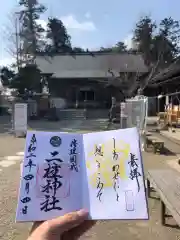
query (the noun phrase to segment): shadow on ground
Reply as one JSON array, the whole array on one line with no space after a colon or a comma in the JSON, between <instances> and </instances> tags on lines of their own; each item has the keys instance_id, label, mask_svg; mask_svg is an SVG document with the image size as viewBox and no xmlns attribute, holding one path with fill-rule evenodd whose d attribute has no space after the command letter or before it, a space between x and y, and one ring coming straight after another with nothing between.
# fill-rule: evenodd
<instances>
[{"instance_id":1,"label":"shadow on ground","mask_svg":"<svg viewBox=\"0 0 180 240\"><path fill-rule=\"evenodd\" d=\"M108 130L106 129L107 125L107 119L100 119L96 120L66 120L54 122L46 121L29 121L28 125L30 129L42 131L53 131L72 132L88 132L99 131ZM110 128L116 129L116 126L115 128L114 125Z\"/></svg>"},{"instance_id":2,"label":"shadow on ground","mask_svg":"<svg viewBox=\"0 0 180 240\"><path fill-rule=\"evenodd\" d=\"M168 156L175 156L177 155L166 147L165 146L162 154Z\"/></svg>"},{"instance_id":3,"label":"shadow on ground","mask_svg":"<svg viewBox=\"0 0 180 240\"><path fill-rule=\"evenodd\" d=\"M0 134L6 134L10 133L12 128L11 121L11 117L9 116L0 116Z\"/></svg>"},{"instance_id":4,"label":"shadow on ground","mask_svg":"<svg viewBox=\"0 0 180 240\"><path fill-rule=\"evenodd\" d=\"M119 124L113 124L107 128L108 123L107 119L103 119L87 120L81 119L83 120L66 120L58 121L54 122L46 120L32 120L28 121L28 129L31 130L44 131L48 131L71 132L88 133L86 132L103 131L119 129L120 128ZM10 116L0 116L0 134L8 134L12 133L12 129L11 118Z\"/></svg>"}]
</instances>

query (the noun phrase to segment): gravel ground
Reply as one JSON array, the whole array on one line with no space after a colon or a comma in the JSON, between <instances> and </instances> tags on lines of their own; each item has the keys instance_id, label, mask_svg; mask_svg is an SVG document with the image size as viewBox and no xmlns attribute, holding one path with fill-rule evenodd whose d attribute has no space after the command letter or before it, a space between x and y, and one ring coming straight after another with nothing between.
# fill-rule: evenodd
<instances>
[{"instance_id":1,"label":"gravel ground","mask_svg":"<svg viewBox=\"0 0 180 240\"><path fill-rule=\"evenodd\" d=\"M114 240L121 239L148 240L152 239L157 240L166 240L173 239L180 240L180 230L175 228L175 223L172 218L168 220L172 227L163 227L160 222L160 203L158 198L150 198L149 203L150 221L98 221L96 224L82 239L90 239L94 240L99 239L107 240L109 239ZM20 169L20 165L19 162L7 168L3 168L0 174L0 240L23 240L27 239L28 232L31 225L26 223L18 224L15 223L15 212L17 201L17 197L19 185ZM154 155L151 151L147 153L143 153L143 158L145 173L148 169L157 168L169 168L168 161L175 159L179 147L168 141L166 141L164 145L172 151L165 155ZM25 139L17 139L11 136L5 135L4 134L0 136L0 156L13 154L16 151L23 151ZM79 124L78 128L83 131L85 130L85 126L83 124L83 130ZM66 128L71 128L73 124L66 124ZM62 131L65 128L61 127Z\"/></svg>"}]
</instances>

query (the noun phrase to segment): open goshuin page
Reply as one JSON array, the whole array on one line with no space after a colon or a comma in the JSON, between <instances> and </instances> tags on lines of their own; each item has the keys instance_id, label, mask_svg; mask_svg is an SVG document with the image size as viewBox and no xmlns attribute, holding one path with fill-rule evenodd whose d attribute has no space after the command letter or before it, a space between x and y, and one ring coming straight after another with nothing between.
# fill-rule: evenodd
<instances>
[{"instance_id":1,"label":"open goshuin page","mask_svg":"<svg viewBox=\"0 0 180 240\"><path fill-rule=\"evenodd\" d=\"M83 203L85 203L85 208L89 210L92 219L148 219L148 214L147 201L145 192L144 177L139 140L139 136L136 128L131 128L125 129L95 133L83 134L83 145L85 157L85 171L83 171Z\"/></svg>"},{"instance_id":2,"label":"open goshuin page","mask_svg":"<svg viewBox=\"0 0 180 240\"><path fill-rule=\"evenodd\" d=\"M27 132L25 154L21 174L21 179L16 217L16 221L38 221L50 219L63 215L66 213L84 208L88 210L92 219L148 219L148 210L145 192L144 177L141 155L139 145L139 137L136 128L118 130L85 134L50 132Z\"/></svg>"},{"instance_id":3,"label":"open goshuin page","mask_svg":"<svg viewBox=\"0 0 180 240\"><path fill-rule=\"evenodd\" d=\"M73 134L54 132L32 132L27 132L25 152L22 170L21 173L21 180L16 218L17 221L37 221L49 219L62 215L66 213L80 209L82 206L82 158L83 152L82 135L78 134Z\"/></svg>"}]
</instances>

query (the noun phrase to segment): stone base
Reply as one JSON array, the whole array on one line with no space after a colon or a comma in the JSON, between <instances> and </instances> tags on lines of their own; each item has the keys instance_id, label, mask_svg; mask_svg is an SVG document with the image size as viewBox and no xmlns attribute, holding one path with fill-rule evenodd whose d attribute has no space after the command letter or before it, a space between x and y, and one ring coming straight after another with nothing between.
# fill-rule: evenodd
<instances>
[{"instance_id":1,"label":"stone base","mask_svg":"<svg viewBox=\"0 0 180 240\"><path fill-rule=\"evenodd\" d=\"M17 138L25 138L26 136L26 132L22 132L18 131L19 132L14 132L14 136Z\"/></svg>"}]
</instances>

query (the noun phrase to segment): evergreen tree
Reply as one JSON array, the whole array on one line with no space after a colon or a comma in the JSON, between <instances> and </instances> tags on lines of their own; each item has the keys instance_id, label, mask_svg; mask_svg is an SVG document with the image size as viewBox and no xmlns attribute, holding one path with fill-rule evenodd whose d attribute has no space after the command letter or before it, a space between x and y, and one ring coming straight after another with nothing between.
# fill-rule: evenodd
<instances>
[{"instance_id":1,"label":"evergreen tree","mask_svg":"<svg viewBox=\"0 0 180 240\"><path fill-rule=\"evenodd\" d=\"M6 67L2 67L0 71L0 76L3 86L9 86L13 79L15 75L14 70L13 72L10 68Z\"/></svg>"},{"instance_id":2,"label":"evergreen tree","mask_svg":"<svg viewBox=\"0 0 180 240\"><path fill-rule=\"evenodd\" d=\"M142 54L147 65L150 65L152 61L152 54L153 42L153 38L154 32L157 27L156 23L149 17L147 16L145 16L138 21L134 30L134 33L133 40L136 44L138 52L139 52Z\"/></svg>"},{"instance_id":3,"label":"evergreen tree","mask_svg":"<svg viewBox=\"0 0 180 240\"><path fill-rule=\"evenodd\" d=\"M19 0L19 4L22 8L21 13L22 29L21 34L20 32L23 47L22 50L24 54L35 54L35 52L40 51L42 47L41 34L45 31L40 23L39 25L37 20L39 20L42 13L43 14L46 10L45 5L39 4L37 0Z\"/></svg>"},{"instance_id":4,"label":"evergreen tree","mask_svg":"<svg viewBox=\"0 0 180 240\"><path fill-rule=\"evenodd\" d=\"M61 20L56 18L50 18L49 17L47 26L48 28L47 33L47 37L51 42L52 43L47 46L47 51L49 51L55 53L60 53L69 52L72 50L71 43L71 39L67 32L67 30Z\"/></svg>"}]
</instances>

